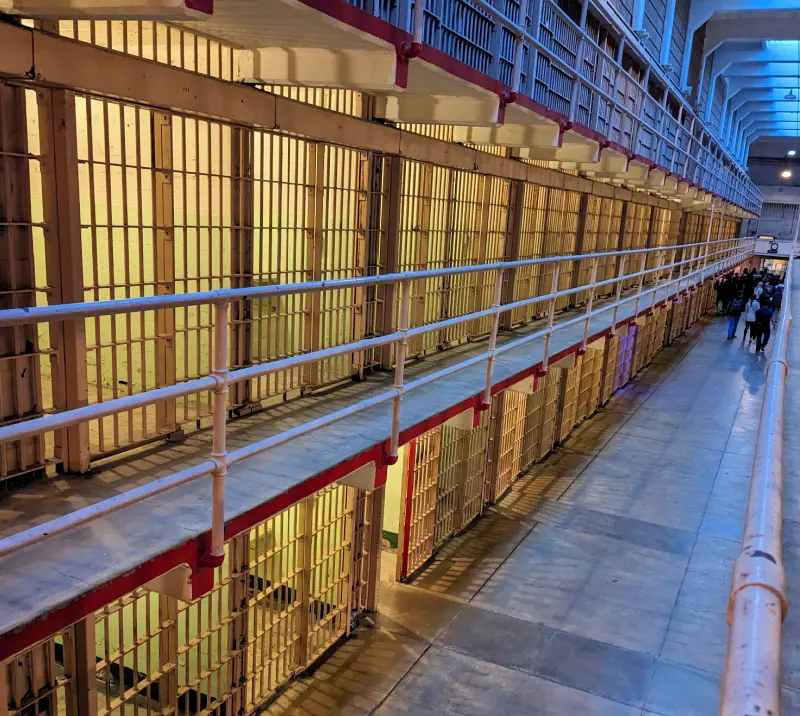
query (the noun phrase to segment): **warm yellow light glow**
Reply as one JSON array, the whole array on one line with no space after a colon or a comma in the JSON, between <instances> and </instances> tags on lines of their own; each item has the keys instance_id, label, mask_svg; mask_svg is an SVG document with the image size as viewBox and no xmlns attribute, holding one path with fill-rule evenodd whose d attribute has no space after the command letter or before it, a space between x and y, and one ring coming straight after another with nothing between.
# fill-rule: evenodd
<instances>
[{"instance_id":1,"label":"warm yellow light glow","mask_svg":"<svg viewBox=\"0 0 800 716\"><path fill-rule=\"evenodd\" d=\"M787 179L792 177L792 171L787 169L788 170L783 170L780 175L782 178Z\"/></svg>"}]
</instances>

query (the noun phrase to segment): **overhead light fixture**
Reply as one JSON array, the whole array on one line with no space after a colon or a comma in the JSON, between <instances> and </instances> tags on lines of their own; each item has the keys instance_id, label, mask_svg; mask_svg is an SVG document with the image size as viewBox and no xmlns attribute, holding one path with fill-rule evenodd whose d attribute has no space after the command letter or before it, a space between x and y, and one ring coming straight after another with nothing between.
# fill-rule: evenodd
<instances>
[{"instance_id":1,"label":"overhead light fixture","mask_svg":"<svg viewBox=\"0 0 800 716\"><path fill-rule=\"evenodd\" d=\"M791 89L789 93L785 95L784 100L791 101L795 101L797 100L797 96L791 91Z\"/></svg>"},{"instance_id":2,"label":"overhead light fixture","mask_svg":"<svg viewBox=\"0 0 800 716\"><path fill-rule=\"evenodd\" d=\"M788 169L784 170L780 173L781 178L788 179L792 177L792 171Z\"/></svg>"},{"instance_id":3,"label":"overhead light fixture","mask_svg":"<svg viewBox=\"0 0 800 716\"><path fill-rule=\"evenodd\" d=\"M795 149L791 149L787 152L787 156L792 157L794 157L796 154L797 153Z\"/></svg>"}]
</instances>

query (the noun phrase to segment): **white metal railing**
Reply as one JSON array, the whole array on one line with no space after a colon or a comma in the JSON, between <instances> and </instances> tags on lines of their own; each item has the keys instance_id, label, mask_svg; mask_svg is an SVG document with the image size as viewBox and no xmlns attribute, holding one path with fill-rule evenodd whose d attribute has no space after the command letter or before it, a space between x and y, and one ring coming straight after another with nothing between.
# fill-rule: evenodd
<instances>
[{"instance_id":1,"label":"white metal railing","mask_svg":"<svg viewBox=\"0 0 800 716\"><path fill-rule=\"evenodd\" d=\"M208 564L219 564L224 554L224 483L229 466L362 411L386 403L393 403L388 461L397 460L403 395L469 366L486 361L485 382L481 390L484 407L489 405L496 356L544 336L542 370L547 371L552 333L582 322L584 349L593 317L612 310L612 330L617 324L619 307L632 301L637 315L642 301L649 297L653 308L658 292L674 286L677 294L713 273L737 264L753 252L754 238L717 240L683 245L552 257L366 277L116 300L77 304L67 304L0 311L0 328L35 323L80 320L90 317L205 304L214 304L214 361L212 374L185 382L0 427L0 444L66 428L80 423L205 390L214 392L212 453L207 461L17 534L0 541L0 557L209 474L212 478L212 536ZM398 330L385 335L230 371L228 367L229 306L233 300L271 297L380 284L400 284L401 292ZM226 450L227 396L229 385L329 358L396 343L394 388L271 437L231 451ZM492 307L418 327L409 327L410 288L413 281L486 271L497 273ZM444 369L407 382L404 373L409 338L489 316L493 319L487 350ZM516 268L554 263L552 292L501 305L502 288L506 272ZM549 303L547 327L498 346L499 318L502 313L541 302ZM562 262L592 261L590 284L557 290ZM554 324L557 298L589 290L586 308L571 319ZM599 260L619 257L619 268L615 278L596 282ZM599 308L593 307L596 290L616 285L615 300ZM646 257L653 252L671 253L672 262L646 269ZM645 290L645 277L668 271L670 277ZM625 274L625 264L630 256L641 256L639 271ZM631 279L639 279L634 294L622 298L622 284ZM675 261L678 250L695 252L692 257ZM710 250L721 243L729 246Z\"/></svg>"},{"instance_id":2,"label":"white metal railing","mask_svg":"<svg viewBox=\"0 0 800 716\"><path fill-rule=\"evenodd\" d=\"M779 715L781 708L781 628L788 609L785 574L782 559L783 422L785 406L785 387L788 374L788 340L792 319L791 292L798 237L798 223L788 262L784 282L785 287L779 324L765 370L765 391L757 433L742 542L742 551L734 563L728 609L729 632L718 713L722 716L738 716L757 713Z\"/></svg>"},{"instance_id":3,"label":"white metal railing","mask_svg":"<svg viewBox=\"0 0 800 716\"><path fill-rule=\"evenodd\" d=\"M761 194L734 157L719 143L715 146L701 121L682 97L674 95L680 104L677 118L672 115L666 102L658 102L649 94L647 86L625 71L620 62L609 54L551 0L522 0L515 10L521 21L514 20L505 13L501 5L490 0L447 0L435 6L442 15L452 5L461 7L463 13L471 13L472 24L465 17L458 28L446 28L473 53L479 49L487 58L476 68L509 85L512 92L521 92L525 75L525 92L533 98L537 79L548 89L547 106L567 115L568 121L580 123L606 136L619 132L619 142L629 150L755 213L760 211ZM411 32L415 43L427 42L456 56L458 50L446 46L441 32L425 32L426 16L442 25L444 18L434 16L425 0L414 0L414 10L410 12L410 0L401 0L396 15L389 13L401 28ZM554 104L554 79L537 75L539 55L547 59L549 71L555 68L570 81L569 97L558 95L560 101ZM636 89L629 106L617 96L628 87ZM608 91L601 86L599 72L609 70L613 75L607 79ZM548 47L542 39L543 29L553 36L553 47ZM372 12L386 15L382 4L373 3ZM489 20L494 27L487 38L482 26ZM588 106L579 114L581 97L589 97ZM501 58L500 47L511 50L509 59ZM513 37L513 48L504 40L504 32ZM656 140L654 148L647 145L645 134ZM473 66L477 64L466 55L458 58ZM667 99L669 83L661 77ZM604 117L599 109L602 103L609 115ZM659 73L654 63L647 73ZM476 38L468 37L472 25ZM510 76L503 63L511 65ZM592 67L590 79L585 70Z\"/></svg>"}]
</instances>

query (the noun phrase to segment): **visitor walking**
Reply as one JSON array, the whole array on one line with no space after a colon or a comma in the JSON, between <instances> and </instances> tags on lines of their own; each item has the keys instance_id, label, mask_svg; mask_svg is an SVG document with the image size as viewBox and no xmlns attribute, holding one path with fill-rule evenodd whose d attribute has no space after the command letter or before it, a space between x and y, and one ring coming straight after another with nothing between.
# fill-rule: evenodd
<instances>
[{"instance_id":1,"label":"visitor walking","mask_svg":"<svg viewBox=\"0 0 800 716\"><path fill-rule=\"evenodd\" d=\"M745 316L745 326L742 339L743 343L748 336L750 337L749 343L752 343L756 336L755 327L756 313L760 307L759 302L753 297L746 303L744 310Z\"/></svg>"},{"instance_id":2,"label":"visitor walking","mask_svg":"<svg viewBox=\"0 0 800 716\"><path fill-rule=\"evenodd\" d=\"M774 326L774 313L771 308L769 303L765 303L756 311L755 318L757 335L756 340L756 347L755 352L763 352L771 336L771 330Z\"/></svg>"},{"instance_id":3,"label":"visitor walking","mask_svg":"<svg viewBox=\"0 0 800 716\"><path fill-rule=\"evenodd\" d=\"M731 340L736 337L736 330L741 316L744 309L744 305L743 294L738 294L730 303L728 310L729 319L727 340Z\"/></svg>"}]
</instances>

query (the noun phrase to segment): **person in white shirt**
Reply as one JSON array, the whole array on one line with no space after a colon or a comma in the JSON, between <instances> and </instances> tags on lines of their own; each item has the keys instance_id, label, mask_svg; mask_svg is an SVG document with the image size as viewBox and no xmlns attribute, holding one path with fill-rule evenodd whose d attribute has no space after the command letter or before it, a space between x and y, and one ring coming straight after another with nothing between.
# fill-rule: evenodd
<instances>
[{"instance_id":1,"label":"person in white shirt","mask_svg":"<svg viewBox=\"0 0 800 716\"><path fill-rule=\"evenodd\" d=\"M763 291L763 282L759 282L756 287L754 291L754 297L757 301L758 300Z\"/></svg>"},{"instance_id":2,"label":"person in white shirt","mask_svg":"<svg viewBox=\"0 0 800 716\"><path fill-rule=\"evenodd\" d=\"M754 296L746 303L744 310L745 314L745 326L742 340L743 343L749 332L750 338L749 343L752 343L755 337L755 329L756 311L761 307L754 292ZM755 291L759 291L758 287Z\"/></svg>"}]
</instances>

